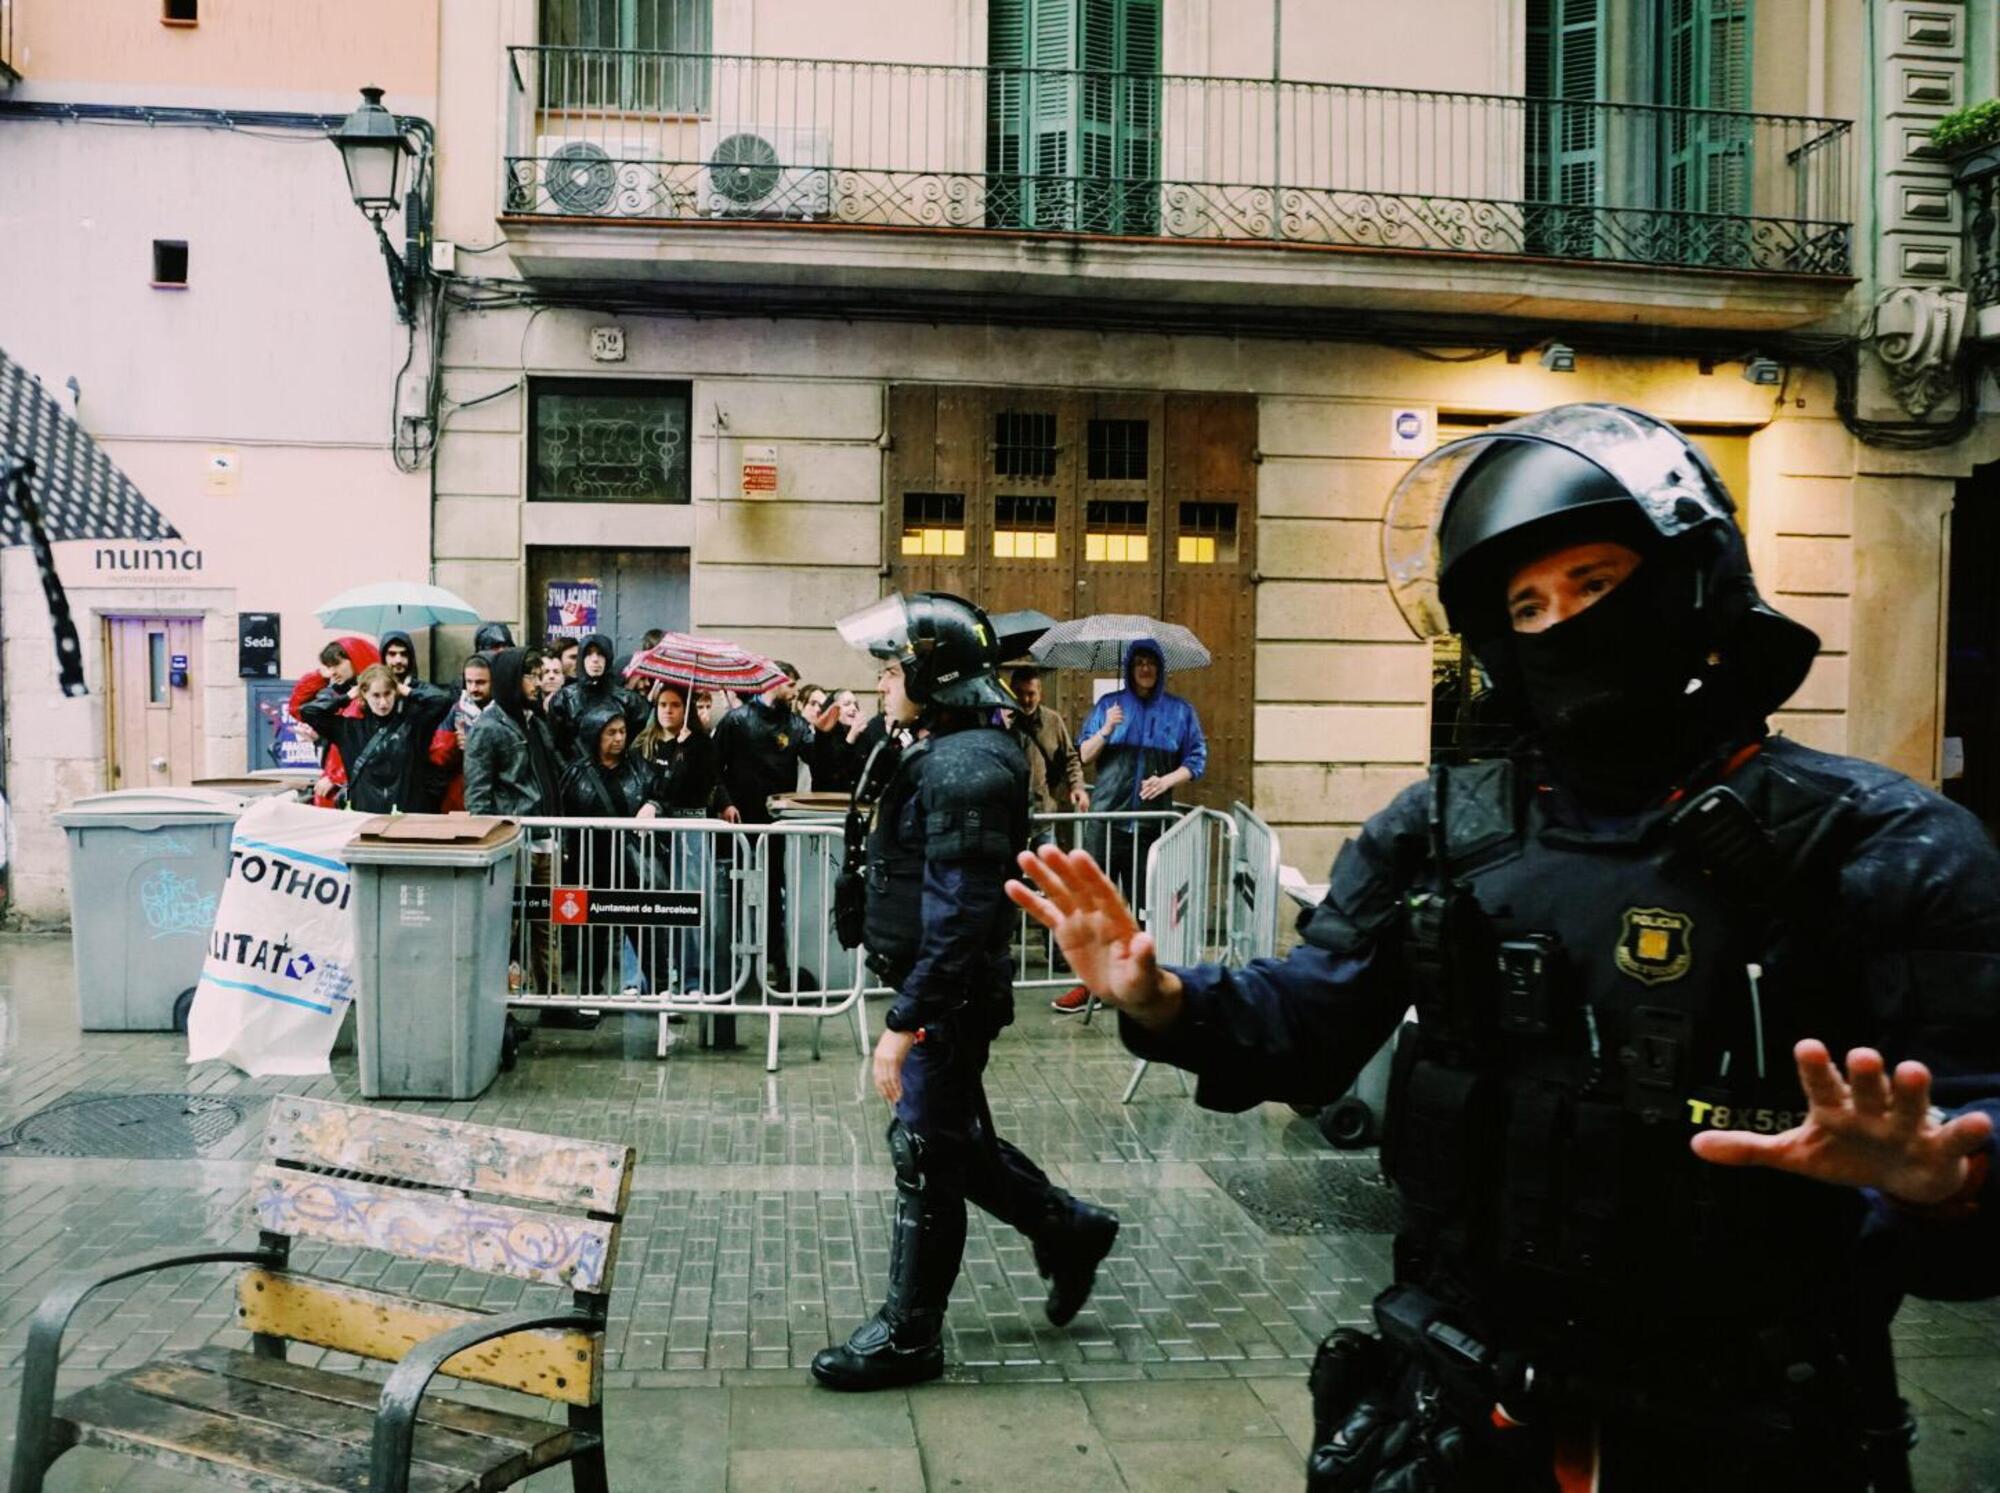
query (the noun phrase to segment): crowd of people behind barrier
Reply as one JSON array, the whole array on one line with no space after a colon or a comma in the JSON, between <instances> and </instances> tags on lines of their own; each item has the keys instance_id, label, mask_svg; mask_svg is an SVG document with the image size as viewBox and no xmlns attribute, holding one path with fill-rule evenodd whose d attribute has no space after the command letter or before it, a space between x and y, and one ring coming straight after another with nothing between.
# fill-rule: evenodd
<instances>
[{"instance_id":1,"label":"crowd of people behind barrier","mask_svg":"<svg viewBox=\"0 0 2000 1493\"><path fill-rule=\"evenodd\" d=\"M772 801L803 790L850 793L890 726L852 691L800 683L798 670L779 660L784 680L749 698L652 681L644 694L632 688L610 635L549 636L538 647L518 647L505 624L482 625L453 691L421 677L413 641L407 633L338 638L291 693L292 714L316 737L321 761L313 802L372 814L458 812L523 819L634 820L678 818L751 825L772 823ZM1207 749L1193 707L1167 692L1159 649L1141 642L1126 652L1123 686L1100 697L1078 738L1044 698L1038 670L1017 668L1009 681L1021 704L1009 721L1028 762L1032 808L1037 814L1170 808L1174 788L1203 774ZM707 930L614 941L609 930L537 930L530 946L515 951L516 983L584 994L658 988L668 978L685 991L725 991L729 917L709 917ZM530 837L530 884L599 886L720 885L732 851L727 838L681 846L671 882L612 860L641 853L602 836L543 834ZM1093 825L1101 860L1136 868L1159 823ZM787 926L784 856L768 856L765 891L772 927ZM769 949L773 988L793 988L784 937ZM1054 1002L1060 1012L1084 1008L1081 987ZM660 640L656 629L640 641L640 653Z\"/></svg>"}]
</instances>

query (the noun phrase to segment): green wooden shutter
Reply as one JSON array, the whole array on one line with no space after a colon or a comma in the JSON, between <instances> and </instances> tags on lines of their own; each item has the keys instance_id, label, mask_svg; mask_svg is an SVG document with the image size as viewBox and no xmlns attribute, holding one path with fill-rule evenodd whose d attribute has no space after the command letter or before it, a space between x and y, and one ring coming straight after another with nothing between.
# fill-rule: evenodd
<instances>
[{"instance_id":1,"label":"green wooden shutter","mask_svg":"<svg viewBox=\"0 0 2000 1493\"><path fill-rule=\"evenodd\" d=\"M1123 0L1119 32L1120 102L1117 116L1116 171L1120 181L1120 231L1130 234L1153 234L1158 231L1160 162L1162 25L1161 0Z\"/></svg>"},{"instance_id":2,"label":"green wooden shutter","mask_svg":"<svg viewBox=\"0 0 2000 1493\"><path fill-rule=\"evenodd\" d=\"M1681 221L1675 233L1683 249L1675 258L1690 264L1734 263L1748 253L1741 222L1752 203L1751 120L1745 116L1751 105L1752 28L1750 0L1666 0L1661 11L1659 100L1673 110L1706 111L1668 115L1664 136L1661 208L1697 216Z\"/></svg>"},{"instance_id":3,"label":"green wooden shutter","mask_svg":"<svg viewBox=\"0 0 2000 1493\"><path fill-rule=\"evenodd\" d=\"M1031 0L1028 36L1032 74L1029 89L1029 168L1033 178L1026 226L1050 230L1074 228L1074 179L1080 174L1078 157L1077 18L1073 0Z\"/></svg>"},{"instance_id":4,"label":"green wooden shutter","mask_svg":"<svg viewBox=\"0 0 2000 1493\"><path fill-rule=\"evenodd\" d=\"M988 172L986 213L989 227L1019 227L1024 225L1026 208L1023 172L1027 147L1026 69L1029 55L1027 33L1029 0L989 0L986 167Z\"/></svg>"},{"instance_id":5,"label":"green wooden shutter","mask_svg":"<svg viewBox=\"0 0 2000 1493\"><path fill-rule=\"evenodd\" d=\"M1526 242L1531 252L1593 258L1597 237L1596 207L1601 203L1604 184L1604 131L1598 102L1605 92L1604 0L1529 0L1528 17L1526 168L1524 173Z\"/></svg>"}]
</instances>

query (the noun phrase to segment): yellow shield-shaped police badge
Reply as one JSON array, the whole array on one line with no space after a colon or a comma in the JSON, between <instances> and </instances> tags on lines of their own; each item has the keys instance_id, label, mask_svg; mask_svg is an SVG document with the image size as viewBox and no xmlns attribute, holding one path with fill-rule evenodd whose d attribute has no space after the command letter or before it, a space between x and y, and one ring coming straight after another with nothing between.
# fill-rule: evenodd
<instances>
[{"instance_id":1,"label":"yellow shield-shaped police badge","mask_svg":"<svg viewBox=\"0 0 2000 1493\"><path fill-rule=\"evenodd\" d=\"M1666 909L1633 907L1625 910L1614 958L1619 971L1649 987L1683 978L1692 966L1692 920L1688 915Z\"/></svg>"}]
</instances>

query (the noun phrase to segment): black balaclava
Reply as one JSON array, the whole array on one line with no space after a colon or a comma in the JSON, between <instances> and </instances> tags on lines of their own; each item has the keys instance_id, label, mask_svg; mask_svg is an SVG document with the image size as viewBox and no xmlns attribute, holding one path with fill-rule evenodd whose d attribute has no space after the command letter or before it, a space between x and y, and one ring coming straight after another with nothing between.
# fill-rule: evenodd
<instances>
[{"instance_id":1,"label":"black balaclava","mask_svg":"<svg viewBox=\"0 0 2000 1493\"><path fill-rule=\"evenodd\" d=\"M1716 719L1694 604L1694 575L1664 554L1656 553L1593 605L1542 632L1511 634L1509 641L1523 699L1559 770L1590 798L1615 806L1643 804L1709 755L1728 732L1728 721Z\"/></svg>"}]
</instances>

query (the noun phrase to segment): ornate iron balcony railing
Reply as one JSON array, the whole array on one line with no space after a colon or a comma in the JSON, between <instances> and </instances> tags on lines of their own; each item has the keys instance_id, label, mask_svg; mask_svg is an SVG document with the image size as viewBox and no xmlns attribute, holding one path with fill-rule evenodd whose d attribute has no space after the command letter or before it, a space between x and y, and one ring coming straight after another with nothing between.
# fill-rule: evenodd
<instances>
[{"instance_id":1,"label":"ornate iron balcony railing","mask_svg":"<svg viewBox=\"0 0 2000 1493\"><path fill-rule=\"evenodd\" d=\"M1341 246L1836 276L1851 274L1851 123L1802 117L1305 82L518 46L508 57L504 214L670 223L756 220L1271 245Z\"/></svg>"}]
</instances>

